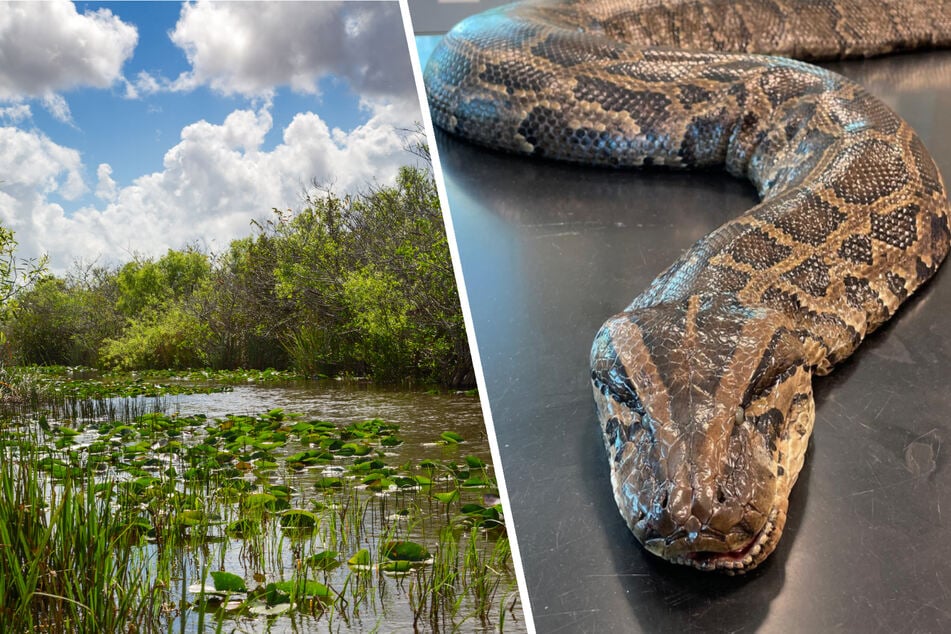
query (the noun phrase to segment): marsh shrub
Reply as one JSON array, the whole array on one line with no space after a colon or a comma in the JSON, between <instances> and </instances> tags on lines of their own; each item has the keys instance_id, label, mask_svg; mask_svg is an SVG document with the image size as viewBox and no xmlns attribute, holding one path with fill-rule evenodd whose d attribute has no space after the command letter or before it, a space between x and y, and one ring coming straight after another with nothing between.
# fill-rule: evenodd
<instances>
[{"instance_id":1,"label":"marsh shrub","mask_svg":"<svg viewBox=\"0 0 951 634\"><path fill-rule=\"evenodd\" d=\"M108 367L126 370L139 369L177 369L206 366L207 359L204 353L210 335L208 327L200 321L196 315L179 306L172 305L166 310L153 313L142 318L131 320L118 339L105 339L102 344L102 364Z\"/></svg>"},{"instance_id":2,"label":"marsh shrub","mask_svg":"<svg viewBox=\"0 0 951 634\"><path fill-rule=\"evenodd\" d=\"M210 366L216 368L292 368L305 375L340 374L368 375L382 381L430 382L459 387L474 384L471 361L434 179L428 167L403 167L394 185L341 196L327 188L314 188L299 211L274 211L270 220L253 223L255 234L232 242L224 253L211 255L194 248L171 250L158 259L140 257L118 268L75 266L66 276L35 279L22 285L14 310L5 311L2 328L17 362L118 367L124 369Z\"/></svg>"}]
</instances>

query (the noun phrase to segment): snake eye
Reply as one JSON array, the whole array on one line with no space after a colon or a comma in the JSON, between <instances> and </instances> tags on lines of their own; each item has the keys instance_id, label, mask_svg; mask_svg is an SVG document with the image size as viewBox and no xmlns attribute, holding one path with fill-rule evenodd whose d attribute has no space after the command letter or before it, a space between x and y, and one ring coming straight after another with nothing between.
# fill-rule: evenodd
<instances>
[{"instance_id":1,"label":"snake eye","mask_svg":"<svg viewBox=\"0 0 951 634\"><path fill-rule=\"evenodd\" d=\"M792 332L784 330L779 330L774 335L758 367L754 372L750 380L748 388L742 400L742 405L747 406L753 401L764 397L778 384L782 382L792 374L802 364L801 343L797 336Z\"/></svg>"},{"instance_id":2,"label":"snake eye","mask_svg":"<svg viewBox=\"0 0 951 634\"><path fill-rule=\"evenodd\" d=\"M782 383L790 377L800 366L800 364L794 364L786 366L781 366L777 364L768 367L751 382L750 387L744 396L743 403L747 406L753 401L767 397L770 392L778 385Z\"/></svg>"},{"instance_id":3,"label":"snake eye","mask_svg":"<svg viewBox=\"0 0 951 634\"><path fill-rule=\"evenodd\" d=\"M627 408L639 418L645 416L645 409L637 393L636 389L628 377L618 367L614 366L606 371L592 370L591 377L593 383L604 396L612 399Z\"/></svg>"}]
</instances>

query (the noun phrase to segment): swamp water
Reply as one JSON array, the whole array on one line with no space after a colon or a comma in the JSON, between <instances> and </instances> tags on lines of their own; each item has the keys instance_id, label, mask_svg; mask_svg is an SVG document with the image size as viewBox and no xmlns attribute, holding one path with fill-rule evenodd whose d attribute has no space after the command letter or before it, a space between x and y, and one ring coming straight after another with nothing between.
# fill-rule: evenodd
<instances>
[{"instance_id":1,"label":"swamp water","mask_svg":"<svg viewBox=\"0 0 951 634\"><path fill-rule=\"evenodd\" d=\"M14 479L15 469L34 469L46 500L48 519L67 488L84 489L112 514L109 526L134 547L125 565L151 605L140 614L148 623L130 623L129 631L191 632L430 631L525 631L479 402L477 397L388 390L352 382L286 382L234 385L230 391L170 396L118 398L7 413L0 420L2 478ZM39 620L60 624L83 621L84 609L78 607L66 621L46 615ZM83 600L43 598L55 615L57 602ZM0 586L15 595L15 583ZM70 575L67 569L40 573Z\"/></svg>"}]
</instances>

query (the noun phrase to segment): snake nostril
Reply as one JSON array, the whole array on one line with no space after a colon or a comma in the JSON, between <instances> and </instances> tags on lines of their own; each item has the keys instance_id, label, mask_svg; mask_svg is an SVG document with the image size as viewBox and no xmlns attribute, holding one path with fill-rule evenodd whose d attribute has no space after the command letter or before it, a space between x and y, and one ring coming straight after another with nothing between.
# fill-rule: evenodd
<instances>
[{"instance_id":1,"label":"snake nostril","mask_svg":"<svg viewBox=\"0 0 951 634\"><path fill-rule=\"evenodd\" d=\"M718 503L723 504L726 500L726 495L722 487L718 486L717 489L717 493L716 498Z\"/></svg>"},{"instance_id":2,"label":"snake nostril","mask_svg":"<svg viewBox=\"0 0 951 634\"><path fill-rule=\"evenodd\" d=\"M669 497L669 493L668 491L664 491L663 495L660 501L660 508L665 509L667 506Z\"/></svg>"}]
</instances>

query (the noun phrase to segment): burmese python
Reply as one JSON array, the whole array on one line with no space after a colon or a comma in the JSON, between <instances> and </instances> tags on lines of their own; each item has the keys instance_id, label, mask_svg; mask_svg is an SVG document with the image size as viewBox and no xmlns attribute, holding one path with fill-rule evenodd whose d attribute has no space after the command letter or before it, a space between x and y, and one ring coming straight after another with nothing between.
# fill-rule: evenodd
<instances>
[{"instance_id":1,"label":"burmese python","mask_svg":"<svg viewBox=\"0 0 951 634\"><path fill-rule=\"evenodd\" d=\"M591 373L618 509L646 550L672 562L736 573L754 568L775 548L785 522L789 494L801 468L814 420L811 378L827 373L935 272L949 249L948 203L940 174L915 132L884 104L846 78L804 63L751 51L819 60L951 44L951 0L872 2L865 0L608 0L583 3L569 1L511 5L470 18L455 27L433 53L424 78L435 124L478 144L518 153L599 165L724 166L729 173L751 180L762 202L699 241L598 332L591 353Z\"/></svg>"}]
</instances>

